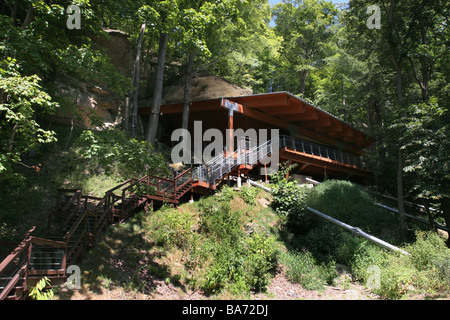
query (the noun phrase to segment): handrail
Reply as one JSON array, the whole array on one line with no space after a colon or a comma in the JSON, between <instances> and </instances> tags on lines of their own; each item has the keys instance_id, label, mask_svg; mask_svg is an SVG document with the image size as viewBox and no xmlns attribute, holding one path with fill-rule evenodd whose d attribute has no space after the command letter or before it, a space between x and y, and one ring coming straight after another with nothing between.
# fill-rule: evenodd
<instances>
[{"instance_id":1,"label":"handrail","mask_svg":"<svg viewBox=\"0 0 450 320\"><path fill-rule=\"evenodd\" d=\"M0 290L0 300L4 300L8 295L9 293L16 285L22 278L25 275L27 267L27 264L24 264L19 270L12 278L5 287L1 292Z\"/></svg>"},{"instance_id":2,"label":"handrail","mask_svg":"<svg viewBox=\"0 0 450 320\"><path fill-rule=\"evenodd\" d=\"M239 141L237 149L232 153L228 155L220 154L196 168L193 173L194 179L201 181L205 181L210 184L215 185L217 181L239 164L255 164L272 153L273 144L274 140L268 140L260 144L251 145L252 140L244 139ZM338 149L322 145L294 137L283 135L273 139L278 139L278 144L277 148L282 149L290 149L317 157L321 160L326 161L328 160L338 162L344 166L350 166L356 168L364 168L359 156L342 151Z\"/></svg>"}]
</instances>

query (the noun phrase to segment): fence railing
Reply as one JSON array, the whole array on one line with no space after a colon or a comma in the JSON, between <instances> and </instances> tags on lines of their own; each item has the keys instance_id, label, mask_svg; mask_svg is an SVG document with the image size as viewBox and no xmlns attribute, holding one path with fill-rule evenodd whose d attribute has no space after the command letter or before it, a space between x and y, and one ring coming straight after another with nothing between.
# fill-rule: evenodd
<instances>
[{"instance_id":1,"label":"fence railing","mask_svg":"<svg viewBox=\"0 0 450 320\"><path fill-rule=\"evenodd\" d=\"M361 160L359 156L334 148L322 145L301 139L293 137L287 136L280 136L280 148L287 148L295 151L300 152L321 158L322 159L326 159L338 162L342 164L360 168L364 168L364 165Z\"/></svg>"},{"instance_id":2,"label":"fence railing","mask_svg":"<svg viewBox=\"0 0 450 320\"><path fill-rule=\"evenodd\" d=\"M239 139L237 148L232 154L220 154L195 169L193 175L194 180L214 185L227 173L238 165L254 165L271 154L277 149L284 148L316 157L322 160L326 160L338 162L342 165L358 168L365 168L359 156L349 153L340 150L301 139L293 137L281 135L276 138L264 142L258 145L253 141L243 138Z\"/></svg>"}]
</instances>

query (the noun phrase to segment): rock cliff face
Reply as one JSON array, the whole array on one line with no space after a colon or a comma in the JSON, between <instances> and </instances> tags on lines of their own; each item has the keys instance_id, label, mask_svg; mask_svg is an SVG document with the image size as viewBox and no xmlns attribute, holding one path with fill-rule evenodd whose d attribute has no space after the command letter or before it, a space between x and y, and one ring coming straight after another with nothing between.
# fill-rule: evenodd
<instances>
[{"instance_id":1,"label":"rock cliff face","mask_svg":"<svg viewBox=\"0 0 450 320\"><path fill-rule=\"evenodd\" d=\"M74 105L72 110L57 114L55 122L70 124L73 119L75 125L90 128L101 127L120 126L123 119L124 99L120 100L107 88L80 81L71 77L65 76L56 82L58 96L63 96L72 101ZM113 64L121 74L131 78L134 60L134 54L127 34L117 30L104 30L110 37L99 39L92 39L99 45L105 49ZM206 76L193 79L191 85L191 101L227 97L239 96L252 94L251 90L241 88L223 79L213 76ZM182 103L184 89L183 85L164 86L162 104ZM151 70L146 69L141 71L141 84L150 83L151 77ZM140 106L151 106L151 98L142 96L146 90L142 88Z\"/></svg>"},{"instance_id":2,"label":"rock cliff face","mask_svg":"<svg viewBox=\"0 0 450 320\"><path fill-rule=\"evenodd\" d=\"M121 121L120 111L126 102L120 100L110 91L106 88L80 81L71 77L65 76L58 79L56 83L57 89L57 95L66 97L72 101L75 107L72 110L58 113L56 117L56 122L70 124L73 118L75 125L89 128L106 126L104 127L120 125ZM93 39L97 44L105 49L112 63L121 74L130 77L132 72L133 60L133 52L126 33L116 30L104 30L109 36L104 38Z\"/></svg>"},{"instance_id":3,"label":"rock cliff face","mask_svg":"<svg viewBox=\"0 0 450 320\"><path fill-rule=\"evenodd\" d=\"M94 85L94 86L72 79L65 78L61 82L57 82L58 91L58 95L70 98L74 104L73 110L62 113L58 113L56 117L56 122L67 124L74 120L75 125L88 128L99 127L105 126L106 127L117 125L120 120L118 115L122 102L117 99L113 94L106 89Z\"/></svg>"},{"instance_id":4,"label":"rock cliff face","mask_svg":"<svg viewBox=\"0 0 450 320\"><path fill-rule=\"evenodd\" d=\"M241 88L221 78L213 76L207 76L193 79L191 85L191 101L195 101L218 98L251 95L253 90ZM183 102L184 86L172 86L164 89L163 104L178 103Z\"/></svg>"}]
</instances>

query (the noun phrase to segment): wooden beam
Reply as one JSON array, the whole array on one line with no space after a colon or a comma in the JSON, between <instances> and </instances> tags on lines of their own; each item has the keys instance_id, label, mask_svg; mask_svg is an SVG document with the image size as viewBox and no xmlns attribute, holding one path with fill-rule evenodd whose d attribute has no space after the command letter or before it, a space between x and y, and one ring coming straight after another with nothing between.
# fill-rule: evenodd
<instances>
[{"instance_id":1,"label":"wooden beam","mask_svg":"<svg viewBox=\"0 0 450 320\"><path fill-rule=\"evenodd\" d=\"M290 106L290 98L288 94L282 93L276 93L274 94L261 95L257 95L238 97L232 98L232 100L247 107L255 107L262 108L266 107L283 106Z\"/></svg>"},{"instance_id":2,"label":"wooden beam","mask_svg":"<svg viewBox=\"0 0 450 320\"><path fill-rule=\"evenodd\" d=\"M326 168L331 170L364 177L370 178L373 174L371 172L366 170L349 166L345 166L335 161L324 158L320 159L314 156L306 154L301 154L293 151L285 150L281 149L279 154L280 158L280 162L286 160L296 162L304 163L308 163L312 166L317 166L322 168L326 167Z\"/></svg>"},{"instance_id":3,"label":"wooden beam","mask_svg":"<svg viewBox=\"0 0 450 320\"><path fill-rule=\"evenodd\" d=\"M316 110L309 110L302 114L296 115L289 117L289 121L293 122L302 121L306 121L315 120L319 119L319 112Z\"/></svg>"},{"instance_id":4,"label":"wooden beam","mask_svg":"<svg viewBox=\"0 0 450 320\"><path fill-rule=\"evenodd\" d=\"M300 106L291 105L289 106L280 106L263 108L253 107L256 109L262 109L261 111L268 113L272 115L282 115L301 114L305 112L305 110L304 105Z\"/></svg>"},{"instance_id":5,"label":"wooden beam","mask_svg":"<svg viewBox=\"0 0 450 320\"><path fill-rule=\"evenodd\" d=\"M288 121L274 117L258 110L257 110L240 105L237 111L247 116L273 125L286 130L293 128L300 134L311 138L322 143L327 144L336 148L338 141L334 139L303 127L297 126ZM355 154L360 155L365 155L364 151L348 144L344 144L344 149Z\"/></svg>"},{"instance_id":6,"label":"wooden beam","mask_svg":"<svg viewBox=\"0 0 450 320\"><path fill-rule=\"evenodd\" d=\"M334 138L352 137L353 135L353 130L348 126L343 126L343 127L342 131L334 132L330 132L330 136Z\"/></svg>"},{"instance_id":7,"label":"wooden beam","mask_svg":"<svg viewBox=\"0 0 450 320\"><path fill-rule=\"evenodd\" d=\"M315 127L330 127L332 124L332 122L330 118L320 118L316 120L311 120L301 121L301 125L304 127L308 128Z\"/></svg>"}]
</instances>

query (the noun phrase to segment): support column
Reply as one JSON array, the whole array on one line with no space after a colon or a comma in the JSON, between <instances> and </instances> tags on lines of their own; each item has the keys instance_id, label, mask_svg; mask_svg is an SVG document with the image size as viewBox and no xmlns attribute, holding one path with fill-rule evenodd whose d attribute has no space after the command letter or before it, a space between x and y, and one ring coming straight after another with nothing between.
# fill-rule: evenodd
<instances>
[{"instance_id":1,"label":"support column","mask_svg":"<svg viewBox=\"0 0 450 320\"><path fill-rule=\"evenodd\" d=\"M239 105L226 99L222 99L221 104L221 106L227 109L228 109L228 142L226 154L230 154L234 152L234 147L233 149L234 141L234 132L233 117L234 111L238 111L239 109Z\"/></svg>"},{"instance_id":2,"label":"support column","mask_svg":"<svg viewBox=\"0 0 450 320\"><path fill-rule=\"evenodd\" d=\"M226 155L232 154L234 150L233 146L234 142L233 135L234 137L233 130L234 130L233 125L233 110L231 109L229 110L228 123L228 130L229 128L228 134L229 132L228 138L229 144L228 142L227 151Z\"/></svg>"}]
</instances>

